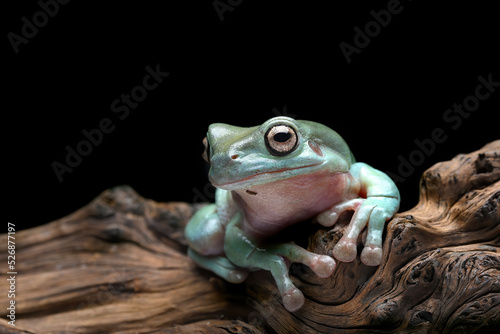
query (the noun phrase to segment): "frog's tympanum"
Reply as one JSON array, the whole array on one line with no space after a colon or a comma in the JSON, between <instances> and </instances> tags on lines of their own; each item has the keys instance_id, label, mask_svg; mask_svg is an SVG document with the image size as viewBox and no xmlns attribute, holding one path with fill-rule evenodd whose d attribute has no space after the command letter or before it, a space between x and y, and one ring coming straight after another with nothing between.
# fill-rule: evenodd
<instances>
[{"instance_id":1,"label":"frog's tympanum","mask_svg":"<svg viewBox=\"0 0 500 334\"><path fill-rule=\"evenodd\" d=\"M188 254L198 265L215 273L229 282L239 283L245 280L250 270L264 269L270 271L275 280L285 306L288 311L297 311L304 304L304 297L301 291L294 286L289 276L290 263L301 263L309 267L317 276L327 278L335 270L336 262L331 256L312 253L293 243L273 243L273 237L289 226L316 216L319 223L327 227L333 226L344 211L354 211L353 215L342 237L336 245L332 254L338 261L351 262L357 257L357 239L365 229L364 246L360 258L365 265L376 266L382 262L382 236L386 222L398 211L400 200L400 194L393 181L385 174L364 163L356 162L347 144L335 131L319 123L282 117L275 117L256 127L245 128L222 124L211 124L204 140L205 150L202 157L210 163L209 180L216 188L216 203L203 207L190 220L185 230L189 246Z\"/></svg>"}]
</instances>

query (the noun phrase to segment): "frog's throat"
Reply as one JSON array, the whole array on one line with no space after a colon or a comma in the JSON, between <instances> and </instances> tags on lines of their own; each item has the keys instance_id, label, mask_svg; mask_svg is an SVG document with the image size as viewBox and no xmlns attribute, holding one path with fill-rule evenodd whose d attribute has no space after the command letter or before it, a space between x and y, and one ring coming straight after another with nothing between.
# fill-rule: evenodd
<instances>
[{"instance_id":1,"label":"frog's throat","mask_svg":"<svg viewBox=\"0 0 500 334\"><path fill-rule=\"evenodd\" d=\"M268 171L254 174L239 180L225 183L221 184L213 184L215 187L228 190L234 190L239 189L246 188L252 185L257 185L284 179L298 175L290 171L303 169L308 168L313 168L319 166L324 162L292 168L284 168L272 171ZM261 176L276 174L280 174L280 172L284 176L271 179L267 177L263 177ZM258 178L263 178L259 181L253 179ZM288 173L290 175L284 175Z\"/></svg>"}]
</instances>

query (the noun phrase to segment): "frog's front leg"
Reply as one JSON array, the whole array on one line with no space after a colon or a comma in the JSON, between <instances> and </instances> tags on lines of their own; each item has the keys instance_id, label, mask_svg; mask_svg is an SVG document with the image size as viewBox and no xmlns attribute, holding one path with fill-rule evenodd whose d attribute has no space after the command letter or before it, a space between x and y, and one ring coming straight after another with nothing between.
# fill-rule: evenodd
<instances>
[{"instance_id":1,"label":"frog's front leg","mask_svg":"<svg viewBox=\"0 0 500 334\"><path fill-rule=\"evenodd\" d=\"M380 264L382 259L382 237L386 221L393 217L399 208L400 200L400 194L395 184L386 174L363 163L354 163L350 170L351 175L360 182L360 194L364 194L365 198L356 198L351 200L334 206L328 210L318 215L318 222L326 226L330 226L334 224L342 212L350 210L354 210L354 214L342 237L334 248L333 253L336 258L344 262L349 262L354 260L357 255L356 243L360 233L367 226L367 231L366 238L364 242L364 248L361 254L361 260L365 265L375 266Z\"/></svg>"},{"instance_id":2,"label":"frog's front leg","mask_svg":"<svg viewBox=\"0 0 500 334\"><path fill-rule=\"evenodd\" d=\"M289 267L291 263L301 263L306 265L312 269L319 277L327 277L331 275L335 268L335 261L331 257L324 255L320 255L309 252L293 243L287 243L261 246L257 244L255 240L247 236L241 228L244 219L241 214L237 214L228 225L226 231L226 235L224 248L226 255L230 261L238 266L249 268L258 268L270 271L276 283L286 309L291 312L295 311L301 308L304 302L304 297L301 291L294 285L289 276Z\"/></svg>"}]
</instances>

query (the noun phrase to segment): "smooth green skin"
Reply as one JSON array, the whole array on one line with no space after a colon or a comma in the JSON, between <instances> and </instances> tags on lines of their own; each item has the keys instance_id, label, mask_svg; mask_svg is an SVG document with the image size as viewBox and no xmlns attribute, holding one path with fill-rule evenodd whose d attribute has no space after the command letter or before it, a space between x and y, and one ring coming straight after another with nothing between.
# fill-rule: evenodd
<instances>
[{"instance_id":1,"label":"smooth green skin","mask_svg":"<svg viewBox=\"0 0 500 334\"><path fill-rule=\"evenodd\" d=\"M344 211L355 211L342 237L333 250L334 257L343 262L353 261L357 255L357 239L366 227L361 261L366 265L375 266L380 264L382 257L382 236L385 224L398 210L401 196L394 182L385 174L364 163L357 163L344 140L334 131L319 123L295 120L287 117L274 117L260 126L244 128L221 124L211 124L206 137L210 145L210 181L216 188L216 202L201 209L192 217L185 229L185 233L189 246L188 254L198 265L215 273L230 282L239 283L245 280L250 270L264 269L270 271L275 280L287 310L292 312L300 309L304 302L304 295L293 284L288 273L290 264L295 262L307 265L320 277L328 277L333 273L336 263L332 257L309 252L293 243L272 244L272 237L291 224L316 216L319 223L325 226L333 226ZM298 136L298 147L291 153L284 156L274 156L267 150L264 138L268 129L280 123L294 128Z\"/></svg>"}]
</instances>

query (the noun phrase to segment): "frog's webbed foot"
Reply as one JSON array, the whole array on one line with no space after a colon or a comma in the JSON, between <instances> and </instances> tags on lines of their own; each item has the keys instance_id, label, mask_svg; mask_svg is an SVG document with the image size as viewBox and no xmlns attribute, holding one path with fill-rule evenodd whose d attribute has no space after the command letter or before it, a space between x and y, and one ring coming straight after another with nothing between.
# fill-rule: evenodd
<instances>
[{"instance_id":1,"label":"frog's webbed foot","mask_svg":"<svg viewBox=\"0 0 500 334\"><path fill-rule=\"evenodd\" d=\"M335 224L342 213L349 211L354 211L354 214L346 231L350 231L350 235L346 235L349 233L344 233L344 235L334 248L333 255L339 260L343 262L351 262L357 257L357 249L356 245L358 236L362 229L365 227L366 223L359 214L364 214L364 212L360 212L358 209L365 199L360 198L356 198L336 205L318 215L316 220L323 226L329 227Z\"/></svg>"},{"instance_id":2,"label":"frog's webbed foot","mask_svg":"<svg viewBox=\"0 0 500 334\"><path fill-rule=\"evenodd\" d=\"M277 255L271 255L267 260L266 258L267 263L261 266L270 271L275 281L282 298L283 304L286 309L291 312L297 311L299 309L303 306L305 299L301 291L294 285L289 276L289 264L281 257Z\"/></svg>"},{"instance_id":3,"label":"frog's webbed foot","mask_svg":"<svg viewBox=\"0 0 500 334\"><path fill-rule=\"evenodd\" d=\"M286 258L278 253L280 245L272 248L272 249L252 247L252 249L245 249L246 244L236 249L232 248L226 250L226 254L231 262L243 267L258 268L270 271L274 279L283 302L284 307L289 311L293 312L301 308L304 303L305 299L302 293L293 283L289 275L289 269L291 262Z\"/></svg>"},{"instance_id":4,"label":"frog's webbed foot","mask_svg":"<svg viewBox=\"0 0 500 334\"><path fill-rule=\"evenodd\" d=\"M318 277L325 278L330 276L333 272L336 266L335 260L331 257L327 255L321 255L310 252L292 242L290 243L286 243L266 248L269 252L273 252L287 259L292 263L301 263L309 267Z\"/></svg>"},{"instance_id":5,"label":"frog's webbed foot","mask_svg":"<svg viewBox=\"0 0 500 334\"><path fill-rule=\"evenodd\" d=\"M337 221L341 214L346 211L355 211L363 203L364 199L362 198L355 198L339 204L335 205L329 209L324 211L317 216L317 221L322 225L326 227L333 226Z\"/></svg>"},{"instance_id":6,"label":"frog's webbed foot","mask_svg":"<svg viewBox=\"0 0 500 334\"><path fill-rule=\"evenodd\" d=\"M379 196L381 197L374 196L367 199L359 198L348 201L335 206L318 215L317 219L319 223L325 226L332 226L337 220L340 215L345 211L353 210L354 214L342 237L333 250L333 255L339 260L343 262L350 262L356 259L357 253L357 241L360 234L366 226L367 228L367 234L364 243L364 248L361 254L361 261L366 265L373 266L380 265L382 258L382 236L386 220L394 215L399 205L399 201L395 198Z\"/></svg>"},{"instance_id":7,"label":"frog's webbed foot","mask_svg":"<svg viewBox=\"0 0 500 334\"><path fill-rule=\"evenodd\" d=\"M365 200L362 206L366 212L370 212L367 218L367 234L364 243L364 248L361 254L361 260L365 265L374 266L380 265L383 253L382 248L382 237L386 221L393 217L399 207L399 199L385 196L371 196Z\"/></svg>"},{"instance_id":8,"label":"frog's webbed foot","mask_svg":"<svg viewBox=\"0 0 500 334\"><path fill-rule=\"evenodd\" d=\"M312 253L293 243L286 243L266 247L264 252L259 254L262 258L259 261L261 268L269 270L273 276L277 285L279 291L282 297L283 304L288 311L292 312L301 308L305 299L301 291L294 285L289 276L289 267L291 263L301 263L309 267L318 277L325 278L330 276L334 271L336 264L333 258L329 256Z\"/></svg>"}]
</instances>

